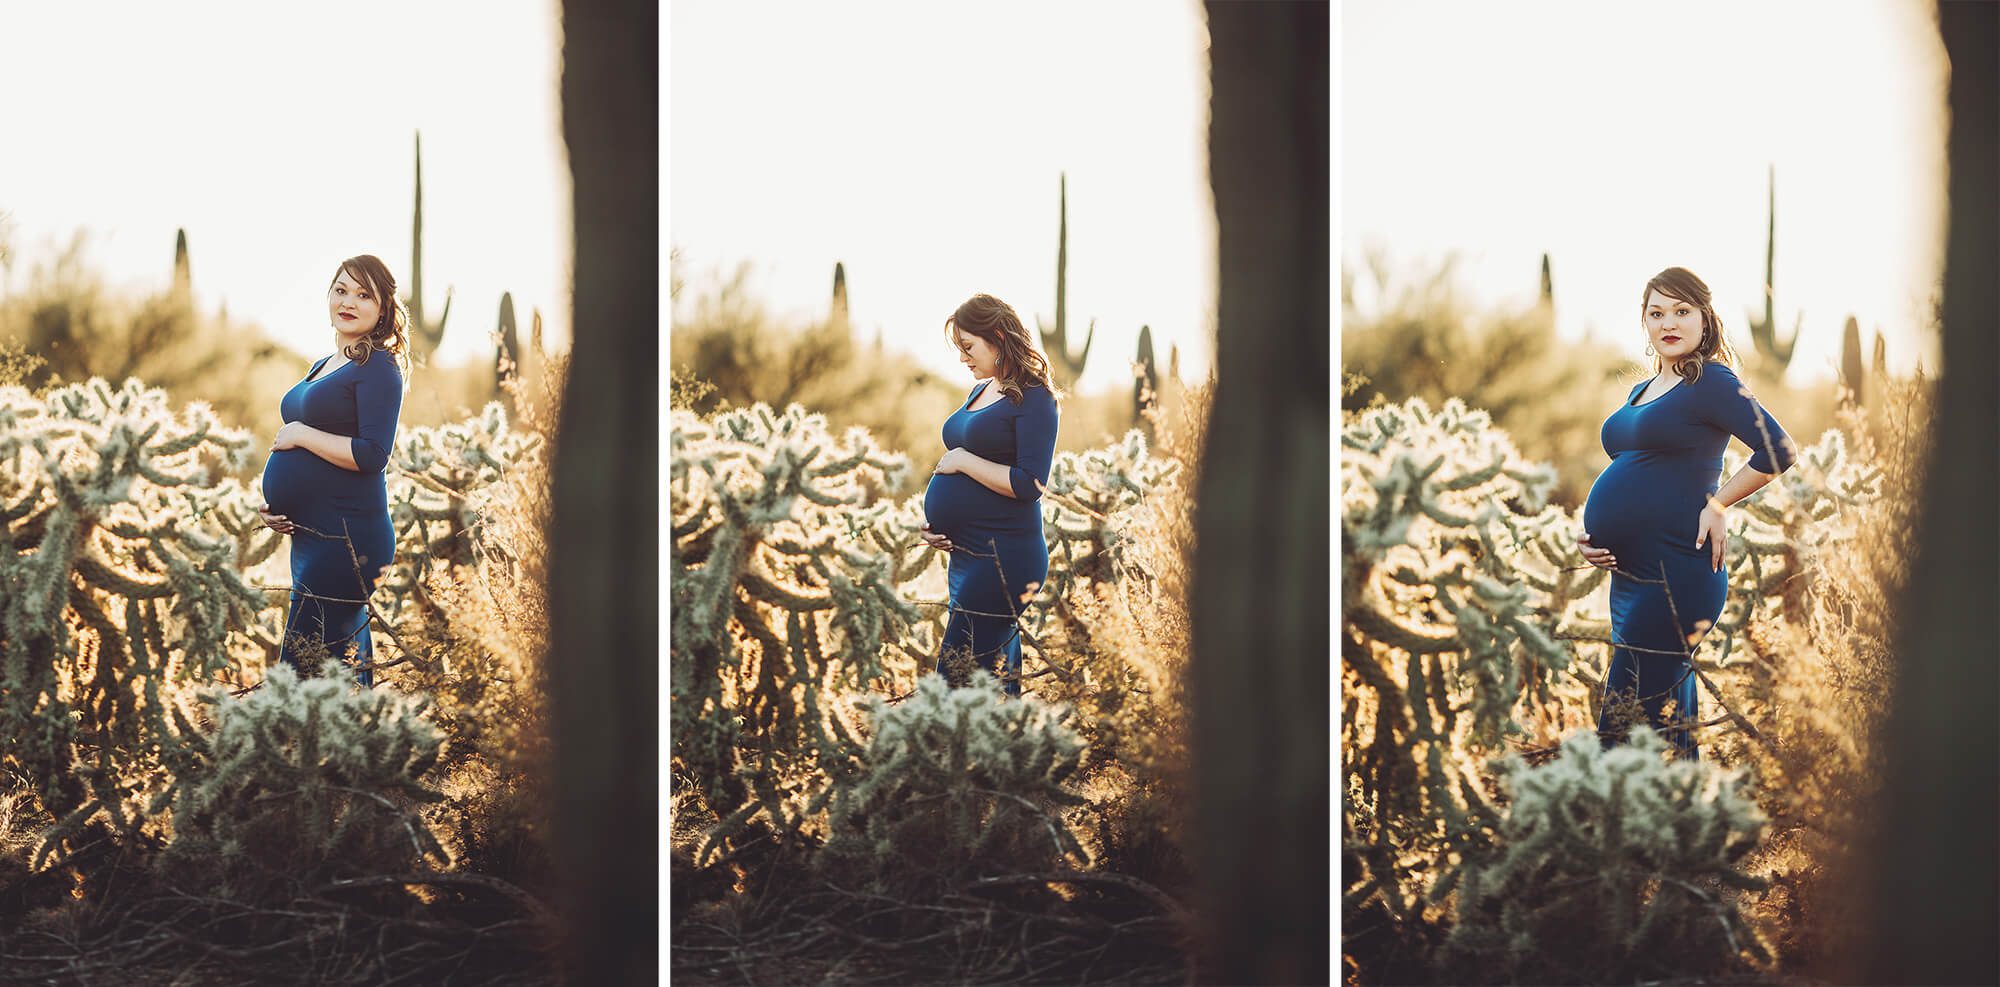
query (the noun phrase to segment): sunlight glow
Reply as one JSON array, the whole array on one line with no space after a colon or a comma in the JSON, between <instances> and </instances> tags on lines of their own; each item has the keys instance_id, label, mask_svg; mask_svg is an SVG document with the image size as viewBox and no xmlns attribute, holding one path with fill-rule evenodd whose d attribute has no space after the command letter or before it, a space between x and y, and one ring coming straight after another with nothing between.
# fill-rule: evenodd
<instances>
[{"instance_id":1,"label":"sunlight glow","mask_svg":"<svg viewBox=\"0 0 2000 987\"><path fill-rule=\"evenodd\" d=\"M4 17L9 55L0 61L0 90L7 93L9 139L0 158L0 210L12 225L13 285L85 230L89 263L114 290L163 291L171 281L176 228L186 228L197 309L260 324L277 342L308 355L330 350L324 292L334 265L357 252L379 254L409 292L414 133L423 133L425 306L430 319L442 310L447 284L456 290L438 365L489 359L501 292L512 292L524 336L531 308L541 310L550 346L569 339L569 178L558 117L559 27L555 0L405 4L362 0L334 7L214 0L192 6L81 2L19 5Z\"/></svg>"},{"instance_id":2,"label":"sunlight glow","mask_svg":"<svg viewBox=\"0 0 2000 987\"><path fill-rule=\"evenodd\" d=\"M1150 325L1162 364L1170 342L1179 345L1184 380L1204 374L1211 360L1214 302L1214 219L1206 172L1206 29L1196 0L1072 4L1045 0L994 7L908 1L783 6L784 30L772 30L772 7L724 0L680 0L673 5L667 88L671 126L669 237L687 265L688 293L699 293L746 260L752 265L749 289L778 321L799 324L827 315L834 263L844 262L856 333L907 350L955 383L965 376L941 338L942 321L970 294L987 291L1012 304L1032 331L1037 315L1054 327L1059 174L1068 172L1068 319L1074 348L1093 317L1098 330L1082 381L1085 390L1127 386L1140 326Z\"/></svg>"},{"instance_id":3,"label":"sunlight glow","mask_svg":"<svg viewBox=\"0 0 2000 987\"><path fill-rule=\"evenodd\" d=\"M1866 352L1876 328L1884 333L1892 369L1937 365L1928 300L1941 274L1945 67L1930 7L1912 0L1838 0L1808 5L1701 0L1667 7L1560 0L1528 5L1416 0L1348 0L1337 54L1342 81L1337 123L1343 135L1341 250L1350 269L1370 246L1385 249L1395 270L1428 265L1457 250L1476 305L1528 304L1538 292L1540 253L1551 254L1558 333L1567 339L1588 335L1639 352L1638 297L1645 280L1667 266L1687 266L1710 284L1733 342L1748 347L1747 313L1762 314L1768 166L1776 169L1775 322L1786 335L1801 311L1805 330L1787 376L1791 383L1833 378L1845 317L1858 317ZM1355 300L1365 313L1373 302L1362 277Z\"/></svg>"}]
</instances>

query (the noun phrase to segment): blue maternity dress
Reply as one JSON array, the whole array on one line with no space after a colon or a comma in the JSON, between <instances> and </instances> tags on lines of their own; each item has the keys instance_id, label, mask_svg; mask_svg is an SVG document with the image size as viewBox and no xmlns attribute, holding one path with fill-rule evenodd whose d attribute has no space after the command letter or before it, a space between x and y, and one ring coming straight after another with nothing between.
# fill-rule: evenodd
<instances>
[{"instance_id":1,"label":"blue maternity dress","mask_svg":"<svg viewBox=\"0 0 2000 987\"><path fill-rule=\"evenodd\" d=\"M943 423L942 436L946 450L960 447L986 460L1009 466L1012 496L997 493L963 472L932 476L925 495L924 512L933 533L948 536L952 545L948 567L950 612L938 659L938 673L945 674L945 654L969 649L980 667L992 667L1000 658L1013 678L1004 685L1009 695L1020 694L1021 644L1016 621L1007 615L1024 610L1032 585L1047 579L1048 557L1037 484L1048 482L1058 425L1057 401L1045 386L1026 386L1018 404L1008 396L975 411L970 408L991 381L976 386L964 404Z\"/></svg>"},{"instance_id":2,"label":"blue maternity dress","mask_svg":"<svg viewBox=\"0 0 2000 987\"><path fill-rule=\"evenodd\" d=\"M388 510L385 470L393 446L402 397L402 375L391 354L374 351L365 363L350 362L319 376L329 357L316 362L307 376L282 397L280 408L284 423L301 422L319 430L351 438L351 450L359 471L338 466L301 447L272 452L262 477L264 496L273 513L285 516L296 526L291 538L292 591L280 659L298 668L295 638L319 638L337 658L347 656L351 645L356 662L372 660L366 606L312 598L360 601L368 597L381 570L392 560L395 541ZM365 668L356 675L363 686L372 685L372 675Z\"/></svg>"},{"instance_id":3,"label":"blue maternity dress","mask_svg":"<svg viewBox=\"0 0 2000 987\"><path fill-rule=\"evenodd\" d=\"M1696 382L1680 381L1651 401L1634 404L1647 384L1640 383L1601 428L1601 442L1612 461L1594 482L1584 509L1584 527L1593 546L1610 551L1617 561L1609 590L1614 646L1598 728L1607 747L1619 740L1608 715L1612 691L1636 692L1651 726L1685 759L1699 759L1698 745L1687 726L1698 718L1697 681L1686 658L1721 612L1726 597L1727 572L1713 570L1711 545L1696 546L1700 513L1718 488L1723 452L1733 434L1752 450L1749 467L1771 475L1790 467L1795 455L1789 437L1726 365L1710 363ZM1671 730L1662 709L1669 698L1677 703Z\"/></svg>"}]
</instances>

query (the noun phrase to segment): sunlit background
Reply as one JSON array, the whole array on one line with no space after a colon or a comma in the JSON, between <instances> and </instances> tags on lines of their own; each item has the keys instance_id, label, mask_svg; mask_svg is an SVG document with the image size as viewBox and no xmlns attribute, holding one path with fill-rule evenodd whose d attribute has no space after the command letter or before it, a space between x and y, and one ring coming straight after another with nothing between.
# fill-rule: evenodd
<instances>
[{"instance_id":1,"label":"sunlit background","mask_svg":"<svg viewBox=\"0 0 2000 987\"><path fill-rule=\"evenodd\" d=\"M1446 0L1349 0L1341 5L1337 131L1341 135L1339 243L1350 269L1371 249L1387 257L1391 269L1422 270L1456 252L1464 287L1477 305L1528 304L1537 297L1541 254L1551 255L1557 336L1589 338L1641 355L1637 310L1644 281L1666 266L1687 266L1709 283L1733 344L1748 350L1748 313L1762 314L1768 175L1776 174L1775 321L1784 336L1803 315L1803 331L1784 379L1793 386L1834 378L1845 318L1855 316L1865 342L1882 332L1890 368L1935 367L1936 340L1926 331L1940 275L1945 67L1930 5L1902 0L1846 0L1807 4L1703 0L1667 6L1564 0L1515 5ZM1378 302L1365 275L1355 286L1355 306L1365 312Z\"/></svg>"},{"instance_id":2,"label":"sunlit background","mask_svg":"<svg viewBox=\"0 0 2000 987\"><path fill-rule=\"evenodd\" d=\"M941 323L970 294L987 291L1012 304L1032 330L1037 316L1054 327L1059 175L1068 175L1068 317L1073 350L1093 318L1097 334L1079 389L1127 388L1140 327L1150 326L1161 366L1177 344L1184 379L1205 374L1211 360L1214 299L1214 221L1206 167L1206 30L1196 2L1037 3L979 6L906 2L763 5L711 0L680 0L672 5L669 33L669 238L689 282L676 308L747 263L746 289L782 323L826 317L836 261L845 264L854 333L909 353L954 384L971 382L943 341Z\"/></svg>"},{"instance_id":3,"label":"sunlit background","mask_svg":"<svg viewBox=\"0 0 2000 987\"><path fill-rule=\"evenodd\" d=\"M0 23L8 53L0 62L9 136L0 147L0 212L11 225L12 287L82 232L86 259L116 290L162 291L172 278L176 229L188 231L195 308L259 325L277 342L310 357L331 351L324 290L339 259L358 253L377 253L410 291L415 133L423 133L425 315L435 320L451 287L454 299L437 366L491 360L501 294L511 291L525 337L532 308L540 310L551 346L569 338L569 180L558 115L560 33L557 6L549 0L403 3L367 0L324 6L219 0L194 6L94 2L12 5Z\"/></svg>"}]
</instances>

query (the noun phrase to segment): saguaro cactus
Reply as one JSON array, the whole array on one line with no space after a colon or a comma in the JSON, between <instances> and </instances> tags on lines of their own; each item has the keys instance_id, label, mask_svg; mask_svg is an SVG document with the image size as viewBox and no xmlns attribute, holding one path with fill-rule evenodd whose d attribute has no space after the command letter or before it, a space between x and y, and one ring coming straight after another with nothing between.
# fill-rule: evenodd
<instances>
[{"instance_id":1,"label":"saguaro cactus","mask_svg":"<svg viewBox=\"0 0 2000 987\"><path fill-rule=\"evenodd\" d=\"M1748 320L1751 337L1759 354L1771 363L1775 374L1782 374L1792 358L1802 326L1803 314L1798 314L1791 336L1781 342L1775 334L1774 305L1775 201L1775 166L1770 169L1768 194L1766 266L1763 288L1764 306L1761 320L1752 312Z\"/></svg>"},{"instance_id":2,"label":"saguaro cactus","mask_svg":"<svg viewBox=\"0 0 2000 987\"><path fill-rule=\"evenodd\" d=\"M177 303L186 304L191 303L191 269L186 232L184 228L177 229L174 261L173 298Z\"/></svg>"},{"instance_id":3,"label":"saguaro cactus","mask_svg":"<svg viewBox=\"0 0 2000 987\"><path fill-rule=\"evenodd\" d=\"M1844 324L1841 371L1841 384L1847 389L1848 399L1857 405L1865 404L1865 388L1859 328L1856 318L1850 315Z\"/></svg>"},{"instance_id":4,"label":"saguaro cactus","mask_svg":"<svg viewBox=\"0 0 2000 987\"><path fill-rule=\"evenodd\" d=\"M848 295L843 263L836 262L834 273L830 319L831 324L843 329L847 328L849 320Z\"/></svg>"},{"instance_id":5,"label":"saguaro cactus","mask_svg":"<svg viewBox=\"0 0 2000 987\"><path fill-rule=\"evenodd\" d=\"M503 292L496 326L495 389L497 394L501 385L509 375L519 377L521 352L514 307L510 292Z\"/></svg>"},{"instance_id":6,"label":"saguaro cactus","mask_svg":"<svg viewBox=\"0 0 2000 987\"><path fill-rule=\"evenodd\" d=\"M1066 311L1066 248L1067 232L1066 209L1066 174L1059 176L1059 228L1055 324L1053 332L1043 327L1038 316L1037 325L1043 347L1059 385L1072 387L1081 377L1094 336L1094 319L1090 321L1082 351L1072 358L1069 351Z\"/></svg>"},{"instance_id":7,"label":"saguaro cactus","mask_svg":"<svg viewBox=\"0 0 2000 987\"><path fill-rule=\"evenodd\" d=\"M1137 354L1134 367L1133 412L1134 426L1144 431L1149 441L1153 436L1152 422L1144 414L1149 406L1157 406L1159 399L1159 376L1157 370L1150 328L1142 325L1137 346Z\"/></svg>"},{"instance_id":8,"label":"saguaro cactus","mask_svg":"<svg viewBox=\"0 0 2000 987\"><path fill-rule=\"evenodd\" d=\"M415 189L413 215L413 234L410 273L410 290L405 299L410 318L410 339L416 358L425 359L436 350L441 341L449 314L453 291L448 285L443 310L435 324L424 317L423 297L422 232L423 228L421 162L421 136L419 131L416 136L415 169Z\"/></svg>"}]
</instances>

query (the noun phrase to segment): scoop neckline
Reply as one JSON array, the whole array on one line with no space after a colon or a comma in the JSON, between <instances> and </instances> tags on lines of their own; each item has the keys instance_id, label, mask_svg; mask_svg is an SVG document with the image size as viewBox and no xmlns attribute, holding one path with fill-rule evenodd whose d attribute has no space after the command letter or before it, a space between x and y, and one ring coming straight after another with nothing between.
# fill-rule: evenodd
<instances>
[{"instance_id":1,"label":"scoop neckline","mask_svg":"<svg viewBox=\"0 0 2000 987\"><path fill-rule=\"evenodd\" d=\"M328 362L334 358L337 354L322 358L309 370L308 375L302 383L314 383L322 381L332 374L354 363L352 358L322 375L319 370Z\"/></svg>"},{"instance_id":2,"label":"scoop neckline","mask_svg":"<svg viewBox=\"0 0 2000 987\"><path fill-rule=\"evenodd\" d=\"M972 408L971 405L982 396L986 388L993 382L990 380L982 382L961 408L963 412L970 414L977 414L1002 402L1003 398L979 408Z\"/></svg>"},{"instance_id":3,"label":"scoop neckline","mask_svg":"<svg viewBox=\"0 0 2000 987\"><path fill-rule=\"evenodd\" d=\"M1645 387L1650 385L1651 381L1641 385L1639 390L1628 402L1628 407L1635 408L1647 407L1663 399L1669 394L1680 388L1687 381L1683 378L1678 378L1675 383L1655 397L1647 401L1637 402L1638 396L1644 393Z\"/></svg>"}]
</instances>

